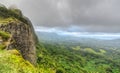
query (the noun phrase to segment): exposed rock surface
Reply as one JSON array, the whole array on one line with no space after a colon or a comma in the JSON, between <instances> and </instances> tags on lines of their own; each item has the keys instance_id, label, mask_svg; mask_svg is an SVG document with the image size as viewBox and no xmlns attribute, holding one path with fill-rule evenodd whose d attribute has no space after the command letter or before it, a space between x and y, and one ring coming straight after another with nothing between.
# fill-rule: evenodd
<instances>
[{"instance_id":1,"label":"exposed rock surface","mask_svg":"<svg viewBox=\"0 0 120 73\"><path fill-rule=\"evenodd\" d=\"M24 59L29 61L33 64L36 64L36 44L35 46L36 42L36 35L35 35L33 27L29 20L25 18L24 20L28 21L25 23L18 19L14 17L6 17L8 18L12 18L12 20L8 21L5 23L0 23L0 31L2 31L9 32L11 35L10 44L9 44L7 49L9 50L10 49L15 49L19 50L22 55ZM0 19L0 21L2 21L6 19L5 17L4 19ZM4 15L2 15L0 14L1 16L0 17ZM1 13L3 12L1 11L0 11ZM24 17L22 18L21 16L22 20ZM16 17L16 14L15 15Z\"/></svg>"}]
</instances>

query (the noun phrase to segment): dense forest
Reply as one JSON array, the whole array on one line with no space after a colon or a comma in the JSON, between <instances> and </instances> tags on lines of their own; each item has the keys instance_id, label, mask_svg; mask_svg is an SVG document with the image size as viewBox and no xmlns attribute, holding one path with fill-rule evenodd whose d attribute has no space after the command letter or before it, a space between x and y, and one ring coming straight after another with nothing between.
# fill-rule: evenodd
<instances>
[{"instance_id":1,"label":"dense forest","mask_svg":"<svg viewBox=\"0 0 120 73\"><path fill-rule=\"evenodd\" d=\"M37 62L38 60L38 65L41 71L43 71L43 73L54 73L55 69L56 71L56 73L119 73L120 71L120 59L119 54L120 56L120 50L114 51L116 50L112 49L107 50L103 48L94 48L86 47L82 47L82 45L70 44L66 43L62 44L58 42L59 43L47 42L43 41L45 42L40 42L40 44L38 44L37 49L38 58Z\"/></svg>"}]
</instances>

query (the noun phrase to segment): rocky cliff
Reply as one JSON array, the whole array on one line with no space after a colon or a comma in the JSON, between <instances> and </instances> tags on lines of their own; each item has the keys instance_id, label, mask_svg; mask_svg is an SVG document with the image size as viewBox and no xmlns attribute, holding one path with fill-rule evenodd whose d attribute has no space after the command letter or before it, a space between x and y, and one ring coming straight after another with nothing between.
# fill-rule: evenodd
<instances>
[{"instance_id":1,"label":"rocky cliff","mask_svg":"<svg viewBox=\"0 0 120 73\"><path fill-rule=\"evenodd\" d=\"M25 60L27 60L33 64L36 64L36 51L35 47L36 49L35 43L36 45L36 35L35 35L33 27L30 21L22 15L20 10L16 9L8 9L3 6L1 7L0 8L0 31L6 32L10 34L9 40L8 38L7 40L8 44L7 42L6 47L5 49L9 50L12 49L17 49L22 55Z\"/></svg>"}]
</instances>

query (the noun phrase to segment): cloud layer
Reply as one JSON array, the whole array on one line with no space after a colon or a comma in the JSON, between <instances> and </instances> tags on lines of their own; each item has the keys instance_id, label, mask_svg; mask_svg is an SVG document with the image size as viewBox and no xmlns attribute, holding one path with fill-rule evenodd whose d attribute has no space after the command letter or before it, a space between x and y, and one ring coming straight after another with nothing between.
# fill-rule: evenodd
<instances>
[{"instance_id":1,"label":"cloud layer","mask_svg":"<svg viewBox=\"0 0 120 73\"><path fill-rule=\"evenodd\" d=\"M25 15L31 19L35 26L53 27L60 28L58 29L66 30L70 29L70 30L74 27L79 27L74 30L74 31L91 32L118 32L119 34L120 30L120 0L1 0L0 3L8 4L6 5L8 6L14 4L15 4L22 10Z\"/></svg>"},{"instance_id":2,"label":"cloud layer","mask_svg":"<svg viewBox=\"0 0 120 73\"><path fill-rule=\"evenodd\" d=\"M38 27L34 30L37 32L42 33L40 32L49 33L53 34L54 33L60 36L65 36L79 38L89 38L96 39L107 40L111 40L120 39L120 33L108 33L98 32L100 33L96 32L92 33L88 32L74 32L76 31L72 32L59 30L55 28L42 27Z\"/></svg>"}]
</instances>

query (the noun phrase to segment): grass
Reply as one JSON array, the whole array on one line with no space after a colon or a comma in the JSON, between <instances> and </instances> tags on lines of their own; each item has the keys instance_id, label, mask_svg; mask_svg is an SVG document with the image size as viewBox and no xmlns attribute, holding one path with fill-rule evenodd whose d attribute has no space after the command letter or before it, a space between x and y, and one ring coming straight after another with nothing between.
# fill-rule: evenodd
<instances>
[{"instance_id":1,"label":"grass","mask_svg":"<svg viewBox=\"0 0 120 73\"><path fill-rule=\"evenodd\" d=\"M2 31L0 31L0 36L4 39L8 39L10 36L10 34L6 32Z\"/></svg>"},{"instance_id":2,"label":"grass","mask_svg":"<svg viewBox=\"0 0 120 73\"><path fill-rule=\"evenodd\" d=\"M0 17L0 24L4 24L4 25L9 23L13 21L17 21L18 20L12 17L6 18L4 18Z\"/></svg>"},{"instance_id":3,"label":"grass","mask_svg":"<svg viewBox=\"0 0 120 73\"><path fill-rule=\"evenodd\" d=\"M27 61L23 59L20 53L16 50L0 50L0 73L38 73L36 68L31 64Z\"/></svg>"},{"instance_id":4,"label":"grass","mask_svg":"<svg viewBox=\"0 0 120 73\"><path fill-rule=\"evenodd\" d=\"M2 44L0 44L0 50L2 50L6 48L6 46Z\"/></svg>"}]
</instances>

